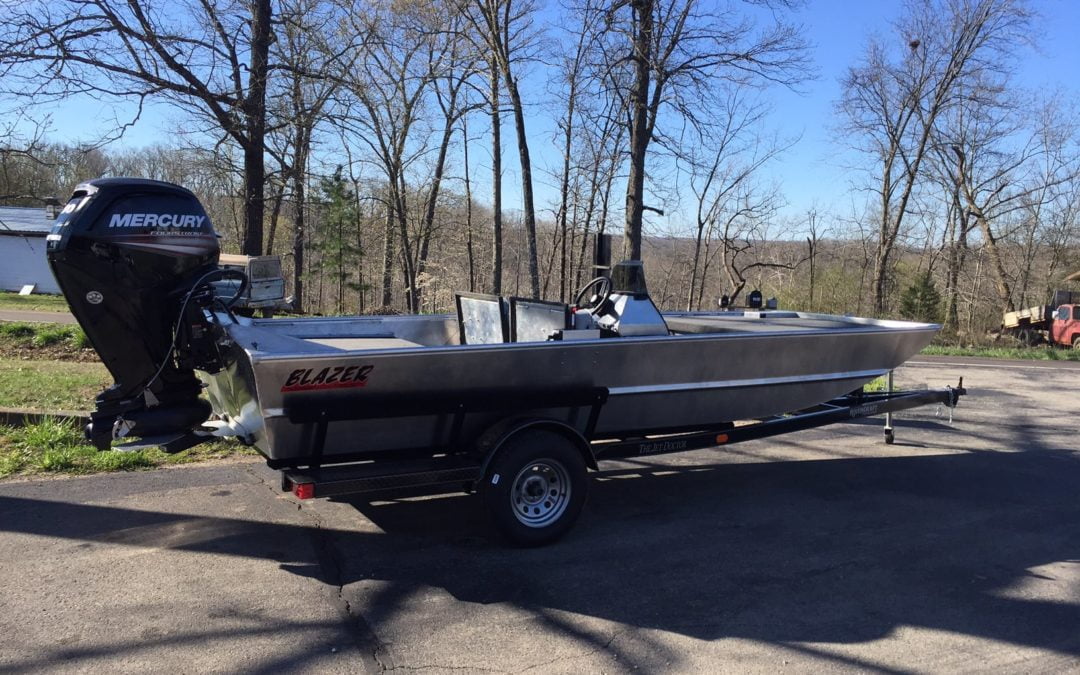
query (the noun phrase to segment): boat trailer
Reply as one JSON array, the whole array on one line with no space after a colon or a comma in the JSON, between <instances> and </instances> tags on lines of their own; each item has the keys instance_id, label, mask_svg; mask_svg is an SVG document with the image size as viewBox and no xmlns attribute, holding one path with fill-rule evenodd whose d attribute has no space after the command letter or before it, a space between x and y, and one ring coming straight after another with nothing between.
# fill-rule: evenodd
<instances>
[{"instance_id":1,"label":"boat trailer","mask_svg":"<svg viewBox=\"0 0 1080 675\"><path fill-rule=\"evenodd\" d=\"M583 504L587 481L574 479L602 461L660 455L736 444L883 414L887 416L883 441L893 444L892 413L938 403L951 411L966 392L961 377L957 387L901 391L867 392L861 390L801 411L742 424L728 423L691 430L670 429L667 433L619 438L592 438L592 430L608 395L604 388L577 392L532 392L513 399L476 397L466 403L458 401L392 402L371 409L366 413L384 418L416 415L418 404L426 413L451 415L458 430L469 413L502 412L534 408L539 396L549 405L579 407L589 415L584 436L566 426L547 419L511 418L491 428L469 452L450 446L432 457L430 448L417 448L413 459L404 451L395 453L395 460L323 466L315 460L310 467L282 469L281 489L300 499L354 496L370 501L458 492L496 493L501 483L511 482L511 500L520 512L509 517L501 507L507 500L495 494L488 501L500 530L514 542L529 545L548 543L569 528L578 513L566 514L571 496L579 495ZM550 448L555 437L571 441L578 451L556 460L526 458L507 467L517 475L508 482L506 472L492 471L492 460L509 453L499 452L511 441L518 444L537 435L538 445ZM313 455L317 457L328 426L336 421L356 419L357 410L324 407L286 410L292 422L315 424ZM524 528L514 525L524 519L560 521L564 515L572 515L555 536L533 522ZM892 372L887 379L891 390Z\"/></svg>"}]
</instances>

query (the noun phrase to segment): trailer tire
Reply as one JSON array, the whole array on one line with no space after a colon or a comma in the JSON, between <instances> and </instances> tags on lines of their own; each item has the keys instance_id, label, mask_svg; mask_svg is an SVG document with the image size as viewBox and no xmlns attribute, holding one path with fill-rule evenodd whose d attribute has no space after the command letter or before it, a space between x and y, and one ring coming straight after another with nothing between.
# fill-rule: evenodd
<instances>
[{"instance_id":1,"label":"trailer tire","mask_svg":"<svg viewBox=\"0 0 1080 675\"><path fill-rule=\"evenodd\" d=\"M579 450L571 440L556 432L544 429L528 429L513 435L501 445L490 463L482 484L481 493L488 511L498 531L509 540L521 546L539 546L557 540L573 526L585 504L588 487L587 468Z\"/></svg>"}]
</instances>

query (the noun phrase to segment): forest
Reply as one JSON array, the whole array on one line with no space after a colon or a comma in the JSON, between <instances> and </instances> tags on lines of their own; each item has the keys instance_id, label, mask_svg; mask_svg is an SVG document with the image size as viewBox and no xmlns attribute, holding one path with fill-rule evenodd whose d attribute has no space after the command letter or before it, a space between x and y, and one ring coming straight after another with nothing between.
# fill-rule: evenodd
<instances>
[{"instance_id":1,"label":"forest","mask_svg":"<svg viewBox=\"0 0 1080 675\"><path fill-rule=\"evenodd\" d=\"M202 199L228 252L282 255L295 310L316 313L447 312L458 290L569 301L591 276L595 235L613 234L614 257L644 259L654 301L667 309L711 309L723 294L740 303L753 288L791 309L939 321L947 338L978 342L999 325L1002 311L1045 302L1064 276L1080 270L1080 121L1066 91L1030 91L1016 77L1018 60L1035 39L1038 16L1025 0L913 0L896 5L889 31L854 37L862 47L841 78L831 134L850 162L847 207L791 204L772 172L799 143L774 129L776 91L795 91L816 76L814 51L799 22L815 3L798 0L569 0L557 5L527 0L31 0L7 6L0 20L0 205L38 206L48 197L64 198L79 181L101 176L139 176L184 184ZM101 137L56 141L50 111L79 97L122 103L123 115ZM120 141L149 104L175 111L175 131L159 143L134 148Z\"/></svg>"}]
</instances>

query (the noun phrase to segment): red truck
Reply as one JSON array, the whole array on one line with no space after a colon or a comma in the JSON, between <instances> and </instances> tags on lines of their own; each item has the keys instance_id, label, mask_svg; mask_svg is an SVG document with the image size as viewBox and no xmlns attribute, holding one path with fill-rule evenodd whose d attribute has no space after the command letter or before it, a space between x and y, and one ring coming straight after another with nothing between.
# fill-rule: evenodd
<instances>
[{"instance_id":1,"label":"red truck","mask_svg":"<svg viewBox=\"0 0 1080 675\"><path fill-rule=\"evenodd\" d=\"M1056 345L1080 349L1080 293L1065 291L1055 291L1053 304L1035 306L1012 312L1007 312L1003 315L1002 332L1012 334L1025 344L1034 345L1044 341Z\"/></svg>"}]
</instances>

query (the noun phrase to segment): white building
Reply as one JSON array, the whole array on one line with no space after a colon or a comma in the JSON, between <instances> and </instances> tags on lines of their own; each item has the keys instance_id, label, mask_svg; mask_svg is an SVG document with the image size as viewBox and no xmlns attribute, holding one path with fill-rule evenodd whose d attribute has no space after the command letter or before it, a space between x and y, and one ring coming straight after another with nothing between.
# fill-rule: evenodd
<instances>
[{"instance_id":1,"label":"white building","mask_svg":"<svg viewBox=\"0 0 1080 675\"><path fill-rule=\"evenodd\" d=\"M35 284L35 293L59 294L60 290L46 261L46 236L53 225L44 208L12 207L0 206L0 290L18 291L27 284Z\"/></svg>"}]
</instances>

